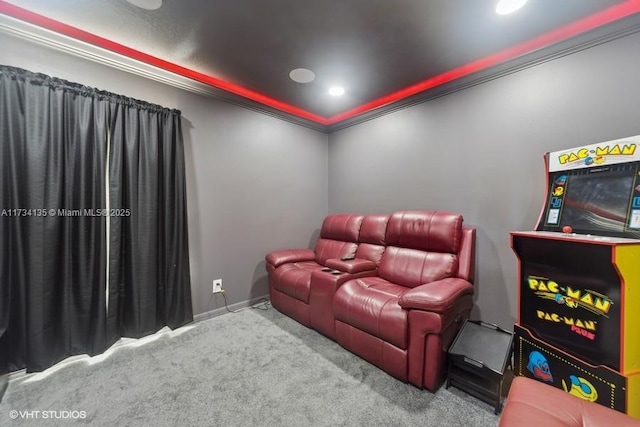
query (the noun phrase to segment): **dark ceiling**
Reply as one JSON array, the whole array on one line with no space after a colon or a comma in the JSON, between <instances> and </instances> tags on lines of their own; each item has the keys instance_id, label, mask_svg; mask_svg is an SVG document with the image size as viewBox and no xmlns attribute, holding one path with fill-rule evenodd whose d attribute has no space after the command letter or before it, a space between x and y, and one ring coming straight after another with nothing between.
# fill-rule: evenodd
<instances>
[{"instance_id":1,"label":"dark ceiling","mask_svg":"<svg viewBox=\"0 0 640 427\"><path fill-rule=\"evenodd\" d=\"M0 12L29 21L86 41L93 34L110 41L109 48L118 51L119 44L142 53L120 52L153 64L154 57L172 63L161 67L184 75L184 69L201 72L201 81L245 97L272 110L326 126L369 113L377 108L388 108L404 99L460 77L479 72L635 14L640 10L640 0L530 0L522 9L511 15L499 16L495 11L496 0L165 0L159 10L143 10L122 0L0 0ZM316 73L316 80L307 84L294 83L288 73L299 66L310 69ZM347 92L342 97L332 97L327 92L330 85L342 85Z\"/></svg>"}]
</instances>

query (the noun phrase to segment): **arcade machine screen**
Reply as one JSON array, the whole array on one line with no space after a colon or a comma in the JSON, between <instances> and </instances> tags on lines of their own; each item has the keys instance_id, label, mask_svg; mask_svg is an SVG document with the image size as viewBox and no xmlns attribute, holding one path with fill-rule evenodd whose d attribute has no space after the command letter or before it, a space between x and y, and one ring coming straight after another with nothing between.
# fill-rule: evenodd
<instances>
[{"instance_id":1,"label":"arcade machine screen","mask_svg":"<svg viewBox=\"0 0 640 427\"><path fill-rule=\"evenodd\" d=\"M585 170L557 172L551 176L550 196L539 229L543 231L559 231L566 225L570 226L574 233L604 235L616 237L640 238L640 184L636 182L637 164L628 164Z\"/></svg>"}]
</instances>

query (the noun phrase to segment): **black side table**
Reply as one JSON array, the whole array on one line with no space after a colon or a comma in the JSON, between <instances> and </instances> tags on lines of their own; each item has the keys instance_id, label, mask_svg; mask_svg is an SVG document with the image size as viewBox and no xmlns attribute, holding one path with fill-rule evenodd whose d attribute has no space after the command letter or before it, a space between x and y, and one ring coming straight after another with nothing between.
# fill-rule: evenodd
<instances>
[{"instance_id":1,"label":"black side table","mask_svg":"<svg viewBox=\"0 0 640 427\"><path fill-rule=\"evenodd\" d=\"M500 414L502 387L505 369L511 364L513 333L490 323L466 320L448 352L449 356L448 373L446 388L452 385L494 406L496 415Z\"/></svg>"}]
</instances>

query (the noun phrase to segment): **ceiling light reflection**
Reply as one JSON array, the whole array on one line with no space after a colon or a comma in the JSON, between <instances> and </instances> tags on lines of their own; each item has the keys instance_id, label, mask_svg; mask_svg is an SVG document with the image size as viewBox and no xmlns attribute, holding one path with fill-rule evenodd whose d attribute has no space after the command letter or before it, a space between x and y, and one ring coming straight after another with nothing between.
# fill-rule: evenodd
<instances>
[{"instance_id":1,"label":"ceiling light reflection","mask_svg":"<svg viewBox=\"0 0 640 427\"><path fill-rule=\"evenodd\" d=\"M128 2L133 5L143 9L150 10L155 10L159 9L162 5L162 0L125 0Z\"/></svg>"},{"instance_id":2,"label":"ceiling light reflection","mask_svg":"<svg viewBox=\"0 0 640 427\"><path fill-rule=\"evenodd\" d=\"M527 0L500 0L496 7L496 12L500 15L505 15L510 14L520 9L526 4Z\"/></svg>"},{"instance_id":3,"label":"ceiling light reflection","mask_svg":"<svg viewBox=\"0 0 640 427\"><path fill-rule=\"evenodd\" d=\"M333 96L340 96L344 94L345 93L345 89L342 87L336 86L329 88L329 94Z\"/></svg>"}]
</instances>

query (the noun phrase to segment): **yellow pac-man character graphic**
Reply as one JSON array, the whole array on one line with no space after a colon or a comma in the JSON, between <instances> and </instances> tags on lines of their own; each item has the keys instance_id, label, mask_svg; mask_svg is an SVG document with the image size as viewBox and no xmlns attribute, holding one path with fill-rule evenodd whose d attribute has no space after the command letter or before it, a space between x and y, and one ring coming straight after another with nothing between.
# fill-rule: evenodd
<instances>
[{"instance_id":1,"label":"yellow pac-man character graphic","mask_svg":"<svg viewBox=\"0 0 640 427\"><path fill-rule=\"evenodd\" d=\"M563 304L569 307L570 308L576 308L579 306L578 302L574 299L570 297L565 296L558 293L554 295L554 301L558 303L559 304Z\"/></svg>"},{"instance_id":2,"label":"yellow pac-man character graphic","mask_svg":"<svg viewBox=\"0 0 640 427\"><path fill-rule=\"evenodd\" d=\"M571 307L569 308L574 308L578 307L578 302L572 298L568 297L565 297L565 302L566 306Z\"/></svg>"},{"instance_id":3,"label":"yellow pac-man character graphic","mask_svg":"<svg viewBox=\"0 0 640 427\"><path fill-rule=\"evenodd\" d=\"M564 192L564 187L559 186L554 189L553 194L555 196L562 196Z\"/></svg>"},{"instance_id":4,"label":"yellow pac-man character graphic","mask_svg":"<svg viewBox=\"0 0 640 427\"><path fill-rule=\"evenodd\" d=\"M598 398L598 394L594 386L588 381L581 377L578 377L574 375L570 375L569 379L571 384L569 388L563 378L562 384L565 391L577 397L591 402L595 402Z\"/></svg>"}]
</instances>

